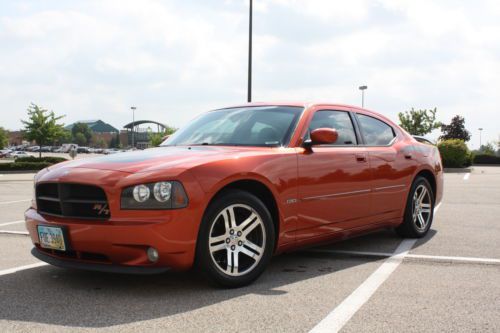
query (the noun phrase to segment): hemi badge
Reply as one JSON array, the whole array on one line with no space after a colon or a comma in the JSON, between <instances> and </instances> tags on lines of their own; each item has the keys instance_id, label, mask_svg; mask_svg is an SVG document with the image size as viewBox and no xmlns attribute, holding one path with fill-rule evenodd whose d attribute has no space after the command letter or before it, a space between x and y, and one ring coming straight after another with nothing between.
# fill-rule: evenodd
<instances>
[{"instance_id":1,"label":"hemi badge","mask_svg":"<svg viewBox=\"0 0 500 333\"><path fill-rule=\"evenodd\" d=\"M286 202L286 204L293 204L298 202L298 200L296 199L287 199Z\"/></svg>"}]
</instances>

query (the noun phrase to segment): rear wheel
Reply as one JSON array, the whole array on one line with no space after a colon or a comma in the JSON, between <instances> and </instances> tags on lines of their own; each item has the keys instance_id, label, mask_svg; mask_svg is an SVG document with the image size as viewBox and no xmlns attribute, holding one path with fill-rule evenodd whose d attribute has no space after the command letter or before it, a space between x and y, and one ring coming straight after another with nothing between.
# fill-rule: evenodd
<instances>
[{"instance_id":1,"label":"rear wheel","mask_svg":"<svg viewBox=\"0 0 500 333\"><path fill-rule=\"evenodd\" d=\"M261 200L250 193L238 190L229 190L216 198L207 210L200 229L197 251L197 265L208 278L217 284L228 287L238 287L246 285L255 280L264 270L271 258L274 247L274 228L270 213Z\"/></svg>"},{"instance_id":2,"label":"rear wheel","mask_svg":"<svg viewBox=\"0 0 500 333\"><path fill-rule=\"evenodd\" d=\"M425 236L430 228L433 220L434 200L434 194L428 180L422 177L419 177L415 179L409 194L405 211L403 223L396 228L396 232L403 237L416 238L420 238Z\"/></svg>"}]
</instances>

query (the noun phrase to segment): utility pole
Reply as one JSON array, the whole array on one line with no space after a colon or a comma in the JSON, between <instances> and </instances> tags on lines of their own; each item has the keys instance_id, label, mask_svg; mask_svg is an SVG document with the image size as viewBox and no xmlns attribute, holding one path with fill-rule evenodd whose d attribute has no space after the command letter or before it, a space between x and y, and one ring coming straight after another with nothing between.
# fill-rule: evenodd
<instances>
[{"instance_id":1,"label":"utility pole","mask_svg":"<svg viewBox=\"0 0 500 333\"><path fill-rule=\"evenodd\" d=\"M361 90L362 94L362 106L364 109L364 92L368 87L365 85L361 86L359 86L359 90Z\"/></svg>"},{"instance_id":2,"label":"utility pole","mask_svg":"<svg viewBox=\"0 0 500 333\"><path fill-rule=\"evenodd\" d=\"M252 24L253 0L250 0L249 7L249 37L248 58L248 83L247 102L251 103L252 98Z\"/></svg>"},{"instance_id":3,"label":"utility pole","mask_svg":"<svg viewBox=\"0 0 500 333\"><path fill-rule=\"evenodd\" d=\"M478 128L480 136L479 138L480 138L479 150L481 150L482 144L482 134L483 128Z\"/></svg>"},{"instance_id":4,"label":"utility pole","mask_svg":"<svg viewBox=\"0 0 500 333\"><path fill-rule=\"evenodd\" d=\"M137 107L133 106L131 108L133 114L132 131L132 149L134 149L135 148L134 137L135 118L135 112L136 108Z\"/></svg>"}]
</instances>

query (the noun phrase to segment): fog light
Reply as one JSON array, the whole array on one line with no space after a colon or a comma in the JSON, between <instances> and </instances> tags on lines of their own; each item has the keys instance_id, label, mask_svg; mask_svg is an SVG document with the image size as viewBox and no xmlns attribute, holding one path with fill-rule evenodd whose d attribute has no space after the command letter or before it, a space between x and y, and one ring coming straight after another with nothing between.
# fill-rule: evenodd
<instances>
[{"instance_id":1,"label":"fog light","mask_svg":"<svg viewBox=\"0 0 500 333\"><path fill-rule=\"evenodd\" d=\"M150 246L147 250L147 252L148 260L152 262L156 262L159 258L159 256L158 252L155 248L151 247Z\"/></svg>"}]
</instances>

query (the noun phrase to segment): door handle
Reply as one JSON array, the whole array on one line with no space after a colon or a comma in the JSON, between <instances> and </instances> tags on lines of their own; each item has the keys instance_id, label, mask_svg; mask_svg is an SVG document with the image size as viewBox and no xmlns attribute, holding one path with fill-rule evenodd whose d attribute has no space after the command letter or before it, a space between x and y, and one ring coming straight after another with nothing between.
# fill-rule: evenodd
<instances>
[{"instance_id":1,"label":"door handle","mask_svg":"<svg viewBox=\"0 0 500 333\"><path fill-rule=\"evenodd\" d=\"M366 162L367 160L366 155L358 154L354 155L356 156L356 160L359 162Z\"/></svg>"}]
</instances>

